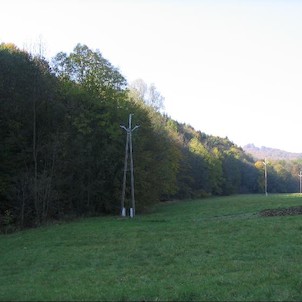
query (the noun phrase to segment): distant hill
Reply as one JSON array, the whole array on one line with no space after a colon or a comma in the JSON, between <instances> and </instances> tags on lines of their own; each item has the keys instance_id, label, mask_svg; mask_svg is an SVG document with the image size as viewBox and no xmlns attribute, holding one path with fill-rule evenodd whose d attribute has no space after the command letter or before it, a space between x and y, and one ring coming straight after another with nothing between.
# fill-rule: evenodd
<instances>
[{"instance_id":1,"label":"distant hill","mask_svg":"<svg viewBox=\"0 0 302 302\"><path fill-rule=\"evenodd\" d=\"M250 154L256 159L261 159L268 158L274 160L291 160L302 159L302 153L296 153L288 152L283 150L271 148L263 146L262 147L258 147L253 144L249 144L245 146L244 145L243 149L245 152Z\"/></svg>"}]
</instances>

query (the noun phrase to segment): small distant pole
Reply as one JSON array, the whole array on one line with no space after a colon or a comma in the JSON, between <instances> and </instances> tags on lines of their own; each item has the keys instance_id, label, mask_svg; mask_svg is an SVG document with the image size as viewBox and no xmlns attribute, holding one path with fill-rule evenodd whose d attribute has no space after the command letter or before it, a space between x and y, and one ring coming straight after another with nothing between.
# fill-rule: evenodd
<instances>
[{"instance_id":1,"label":"small distant pole","mask_svg":"<svg viewBox=\"0 0 302 302\"><path fill-rule=\"evenodd\" d=\"M134 219L135 213L135 205L134 184L134 170L133 159L132 132L138 128L139 128L139 126L135 126L132 130L132 118L133 114L129 114L128 129L124 126L119 126L126 131L127 135L125 151L124 171L123 180L122 194L121 205L121 216L124 217L126 216L125 199L126 183L128 164L128 156L130 153L130 163L131 183L131 196L132 206L130 209L130 217Z\"/></svg>"},{"instance_id":2,"label":"small distant pole","mask_svg":"<svg viewBox=\"0 0 302 302\"><path fill-rule=\"evenodd\" d=\"M302 173L301 169L299 174L300 180L300 195L302 192Z\"/></svg>"},{"instance_id":3,"label":"small distant pole","mask_svg":"<svg viewBox=\"0 0 302 302\"><path fill-rule=\"evenodd\" d=\"M265 195L267 196L268 195L267 188L267 162L266 157L263 163L265 168Z\"/></svg>"}]
</instances>

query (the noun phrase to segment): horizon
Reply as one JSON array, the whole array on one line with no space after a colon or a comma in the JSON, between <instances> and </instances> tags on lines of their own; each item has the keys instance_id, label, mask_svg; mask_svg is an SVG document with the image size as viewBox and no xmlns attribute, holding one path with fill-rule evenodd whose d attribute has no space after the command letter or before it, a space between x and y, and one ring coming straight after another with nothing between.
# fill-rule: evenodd
<instances>
[{"instance_id":1,"label":"horizon","mask_svg":"<svg viewBox=\"0 0 302 302\"><path fill-rule=\"evenodd\" d=\"M42 1L5 0L0 13L0 43L13 43L22 48L30 50L39 39L43 42L45 54L48 60L60 51L70 53L77 43L85 44L93 50L99 49L104 57L117 67L129 83L139 78L149 84L154 83L157 88L165 99L165 112L172 118L181 123L185 123L209 135L227 137L235 144L242 147L250 143L295 153L302 153L302 147L298 139L300 135L300 113L298 109L302 98L300 83L302 72L302 38L300 34L302 29L302 3L294 0L282 1L241 1L235 0L229 1L189 0L184 3L176 0L156 1L115 0L111 1L78 0Z\"/></svg>"},{"instance_id":2,"label":"horizon","mask_svg":"<svg viewBox=\"0 0 302 302\"><path fill-rule=\"evenodd\" d=\"M252 147L253 148L259 149L260 150L267 149L275 151L279 151L291 154L292 155L301 155L302 157L302 152L292 152L285 150L277 148L275 148L268 146L258 146L252 143L248 144L244 145L246 146L242 146L243 149Z\"/></svg>"}]
</instances>

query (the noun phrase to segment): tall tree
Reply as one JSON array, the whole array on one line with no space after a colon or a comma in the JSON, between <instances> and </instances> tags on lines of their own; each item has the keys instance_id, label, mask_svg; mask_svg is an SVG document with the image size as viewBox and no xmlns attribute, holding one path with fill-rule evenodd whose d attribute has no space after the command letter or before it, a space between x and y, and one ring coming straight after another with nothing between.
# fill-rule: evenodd
<instances>
[{"instance_id":1,"label":"tall tree","mask_svg":"<svg viewBox=\"0 0 302 302\"><path fill-rule=\"evenodd\" d=\"M143 102L157 111L164 109L164 98L161 94L156 87L154 83L152 83L148 85L141 79L137 79L130 84L130 94L133 98L134 100Z\"/></svg>"},{"instance_id":2,"label":"tall tree","mask_svg":"<svg viewBox=\"0 0 302 302\"><path fill-rule=\"evenodd\" d=\"M99 50L94 51L90 49L85 45L77 44L72 53L68 55L62 52L57 54L53 60L52 65L56 75L61 78L66 78L83 86L91 92L95 92L100 96L107 98L109 94L120 92L124 90L127 84L125 79L115 67L111 65L111 63L103 57Z\"/></svg>"},{"instance_id":3,"label":"tall tree","mask_svg":"<svg viewBox=\"0 0 302 302\"><path fill-rule=\"evenodd\" d=\"M20 217L21 224L31 221L39 223L48 216L49 205L53 197L53 187L51 183L54 169L55 148L53 139L56 132L54 125L56 117L53 113L55 105L52 101L54 96L55 87L55 80L50 73L48 63L42 59L33 57L13 46L2 44L0 50L0 76L3 80L0 93L1 99L1 123L5 129L1 134L2 141L5 145L5 157L2 167L9 165L9 170L4 168L6 188L4 198L14 214L16 219Z\"/></svg>"}]
</instances>

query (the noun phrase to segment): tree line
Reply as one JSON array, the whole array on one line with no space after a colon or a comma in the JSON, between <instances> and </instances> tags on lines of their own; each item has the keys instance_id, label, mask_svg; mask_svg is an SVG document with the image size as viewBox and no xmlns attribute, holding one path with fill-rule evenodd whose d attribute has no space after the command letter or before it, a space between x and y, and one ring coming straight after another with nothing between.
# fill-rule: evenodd
<instances>
[{"instance_id":1,"label":"tree line","mask_svg":"<svg viewBox=\"0 0 302 302\"><path fill-rule=\"evenodd\" d=\"M79 43L70 54L59 52L50 63L41 56L35 56L10 44L2 43L0 47L0 138L1 142L0 165L0 229L6 229L11 226L20 228L40 225L50 220L84 215L119 214L120 207L126 135L119 125L127 123L129 113L133 114L133 122L141 126L133 135L133 152L135 169L137 212L142 212L160 200L195 198L213 195L227 195L241 193L263 193L263 166L228 139L209 135L196 130L189 125L177 122L161 112L164 100L153 84L149 86L140 80L129 85L119 70L106 60L98 50L94 51ZM289 165L286 161L270 166L270 174L274 182L274 192L292 192L297 190L296 177L298 163ZM126 191L126 203L130 201L130 192Z\"/></svg>"}]
</instances>

